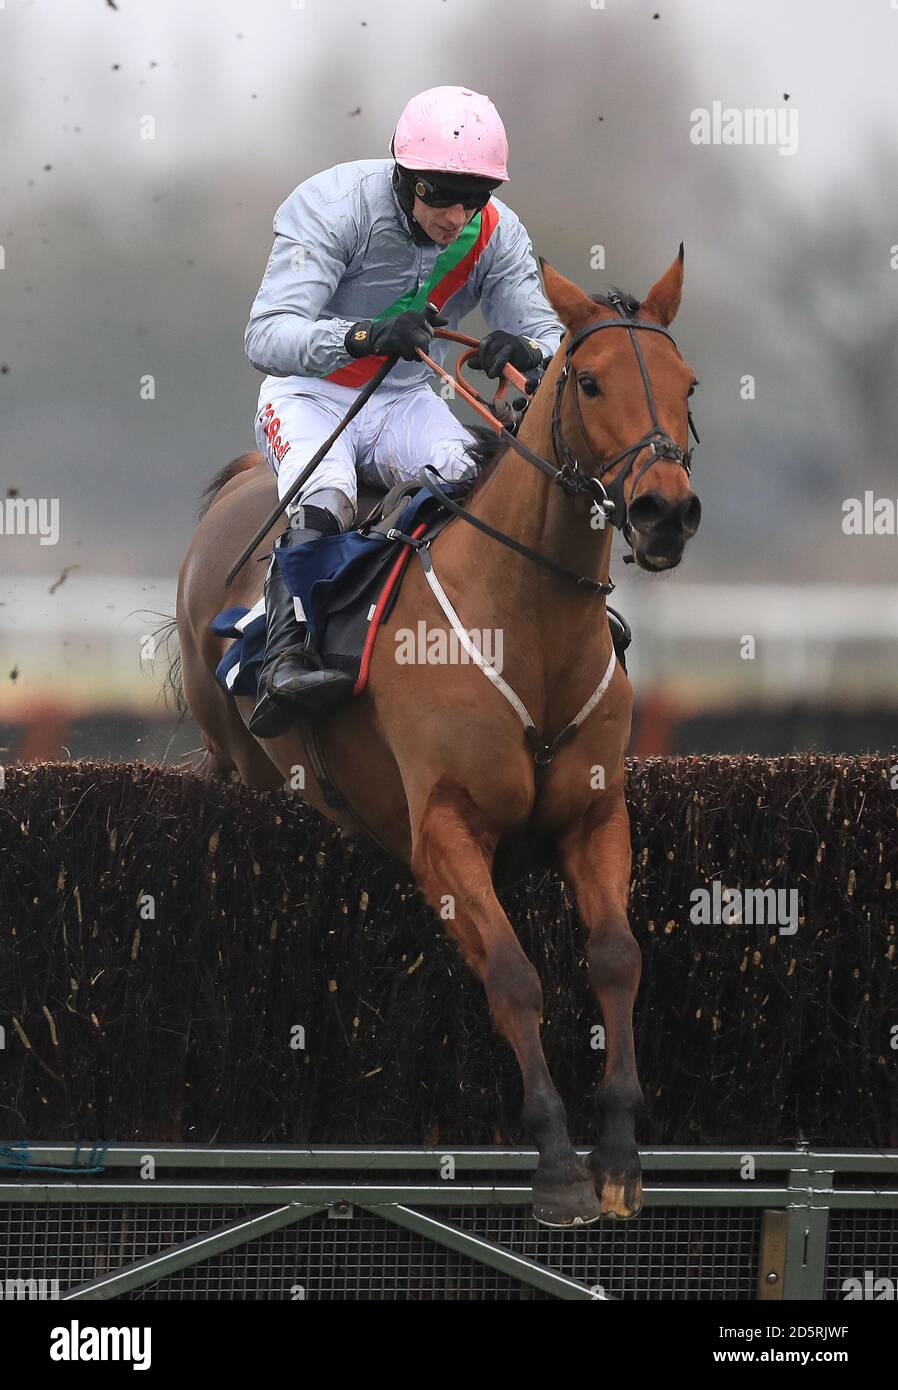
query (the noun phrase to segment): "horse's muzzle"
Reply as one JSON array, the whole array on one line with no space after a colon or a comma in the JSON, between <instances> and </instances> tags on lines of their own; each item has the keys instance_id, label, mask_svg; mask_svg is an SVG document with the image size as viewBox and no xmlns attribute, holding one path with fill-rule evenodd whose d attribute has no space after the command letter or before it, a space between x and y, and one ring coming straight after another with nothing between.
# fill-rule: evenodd
<instances>
[{"instance_id":1,"label":"horse's muzzle","mask_svg":"<svg viewBox=\"0 0 898 1390\"><path fill-rule=\"evenodd\" d=\"M693 491L673 501L657 490L641 494L632 500L627 510L627 520L631 535L635 559L641 568L651 571L663 571L674 567L680 562L687 542L697 531L701 522L702 508L700 500Z\"/></svg>"}]
</instances>

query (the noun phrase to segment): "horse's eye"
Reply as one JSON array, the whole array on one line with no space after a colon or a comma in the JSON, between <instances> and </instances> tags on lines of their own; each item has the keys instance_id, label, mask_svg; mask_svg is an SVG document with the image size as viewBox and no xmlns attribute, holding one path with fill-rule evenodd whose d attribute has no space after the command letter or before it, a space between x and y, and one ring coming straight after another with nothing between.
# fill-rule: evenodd
<instances>
[{"instance_id":1,"label":"horse's eye","mask_svg":"<svg viewBox=\"0 0 898 1390\"><path fill-rule=\"evenodd\" d=\"M596 379L589 375L581 374L578 378L578 383L580 388L587 397L597 397L600 393L600 389Z\"/></svg>"},{"instance_id":2,"label":"horse's eye","mask_svg":"<svg viewBox=\"0 0 898 1390\"><path fill-rule=\"evenodd\" d=\"M696 387L699 383L696 379L691 385L686 396L690 398L693 394Z\"/></svg>"}]
</instances>

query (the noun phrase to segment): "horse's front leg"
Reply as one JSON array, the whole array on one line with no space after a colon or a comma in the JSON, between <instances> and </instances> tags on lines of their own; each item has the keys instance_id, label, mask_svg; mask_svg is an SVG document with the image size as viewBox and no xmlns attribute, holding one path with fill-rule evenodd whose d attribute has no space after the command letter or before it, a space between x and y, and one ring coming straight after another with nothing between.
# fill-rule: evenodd
<instances>
[{"instance_id":1,"label":"horse's front leg","mask_svg":"<svg viewBox=\"0 0 898 1390\"><path fill-rule=\"evenodd\" d=\"M567 827L559 842L564 878L573 891L578 911L588 932L587 953L591 982L600 1004L606 1032L606 1067L598 1098L600 1142L589 1158L603 1214L623 1218L635 1216L641 1207L641 1172L634 1127L645 1105L636 1069L632 1014L641 972L641 953L629 927L626 910L631 866L630 826L621 782L619 791L611 790L580 819Z\"/></svg>"},{"instance_id":2,"label":"horse's front leg","mask_svg":"<svg viewBox=\"0 0 898 1390\"><path fill-rule=\"evenodd\" d=\"M411 866L431 905L438 911L466 961L484 984L493 1021L516 1053L523 1080L524 1094L523 1119L541 1154L534 1180L534 1217L546 1225L569 1226L594 1221L600 1213L592 1179L570 1143L565 1108L549 1074L539 1035L543 1001L541 984L495 894L490 871L499 834L467 792L459 786L442 782L431 790L419 815L412 812L414 842Z\"/></svg>"}]
</instances>

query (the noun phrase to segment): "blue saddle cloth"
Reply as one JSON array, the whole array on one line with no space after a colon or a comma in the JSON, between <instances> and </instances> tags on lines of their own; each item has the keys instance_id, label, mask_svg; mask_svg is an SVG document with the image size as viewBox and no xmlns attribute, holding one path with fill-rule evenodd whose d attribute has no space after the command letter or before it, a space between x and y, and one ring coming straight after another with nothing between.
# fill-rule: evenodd
<instances>
[{"instance_id":1,"label":"blue saddle cloth","mask_svg":"<svg viewBox=\"0 0 898 1390\"><path fill-rule=\"evenodd\" d=\"M263 600L260 606L262 611L250 617L251 609L237 605L226 608L213 619L211 629L215 635L235 638L217 665L214 676L229 694L255 696L264 653L266 636L266 622Z\"/></svg>"},{"instance_id":2,"label":"blue saddle cloth","mask_svg":"<svg viewBox=\"0 0 898 1390\"><path fill-rule=\"evenodd\" d=\"M327 665L358 673L373 585L377 585L403 543L380 535L351 531L339 535L324 537L289 550L276 549L277 563L289 591L300 600L318 649ZM264 653L266 630L264 604L261 599L252 610L235 604L216 615L211 625L213 634L235 638L216 668L215 676L228 693L255 696ZM434 520L441 510L432 494L424 487L411 496L393 526L408 535L422 522ZM470 483L444 483L446 493L457 496L468 491Z\"/></svg>"}]
</instances>

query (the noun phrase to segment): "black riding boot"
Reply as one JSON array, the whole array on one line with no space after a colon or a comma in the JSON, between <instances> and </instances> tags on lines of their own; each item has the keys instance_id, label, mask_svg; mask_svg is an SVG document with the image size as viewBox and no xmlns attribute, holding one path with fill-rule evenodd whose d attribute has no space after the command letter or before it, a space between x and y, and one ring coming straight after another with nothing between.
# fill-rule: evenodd
<instances>
[{"instance_id":1,"label":"black riding boot","mask_svg":"<svg viewBox=\"0 0 898 1390\"><path fill-rule=\"evenodd\" d=\"M345 672L324 669L307 626L296 619L293 597L288 591L274 555L265 583L267 629L265 654L259 678L257 703L249 722L250 732L263 738L271 738L286 732L299 713L314 714L351 693L353 682ZM290 525L276 543L276 548L293 548L340 530L331 512L315 507L307 507L292 518ZM306 523L302 528L293 524L301 519Z\"/></svg>"}]
</instances>

